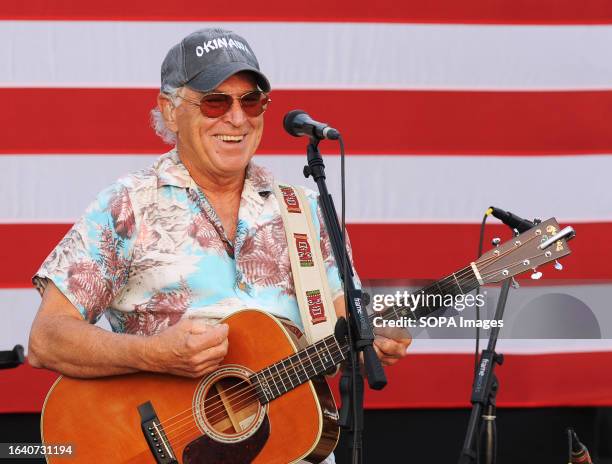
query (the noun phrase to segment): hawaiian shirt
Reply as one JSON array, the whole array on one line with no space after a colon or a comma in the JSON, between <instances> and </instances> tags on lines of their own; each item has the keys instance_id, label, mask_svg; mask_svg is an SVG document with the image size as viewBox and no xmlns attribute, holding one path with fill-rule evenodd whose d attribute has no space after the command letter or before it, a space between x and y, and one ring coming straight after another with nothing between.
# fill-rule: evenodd
<instances>
[{"instance_id":1,"label":"hawaiian shirt","mask_svg":"<svg viewBox=\"0 0 612 464\"><path fill-rule=\"evenodd\" d=\"M175 323L186 314L216 320L242 308L258 308L288 319L302 327L293 281L285 232L278 203L273 190L274 179L268 171L252 162L248 165L241 199L234 243L227 238L220 220L205 195L194 182L175 149L162 156L149 168L130 174L103 190L43 263L32 280L41 294L49 278L89 322L94 323L105 313L114 332L146 335L153 334ZM322 252L333 299L343 293L338 271L318 206L317 194L305 189Z\"/></svg>"}]
</instances>

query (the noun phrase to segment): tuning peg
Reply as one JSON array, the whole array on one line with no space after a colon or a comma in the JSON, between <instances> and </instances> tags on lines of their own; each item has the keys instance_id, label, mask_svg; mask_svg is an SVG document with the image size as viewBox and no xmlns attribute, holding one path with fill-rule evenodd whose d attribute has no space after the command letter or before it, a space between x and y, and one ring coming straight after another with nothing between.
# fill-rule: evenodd
<instances>
[{"instance_id":1,"label":"tuning peg","mask_svg":"<svg viewBox=\"0 0 612 464\"><path fill-rule=\"evenodd\" d=\"M519 284L513 276L511 280L512 286L514 289L518 289L520 286Z\"/></svg>"},{"instance_id":2,"label":"tuning peg","mask_svg":"<svg viewBox=\"0 0 612 464\"><path fill-rule=\"evenodd\" d=\"M557 260L555 260L554 268L558 271L564 270L563 269L563 265Z\"/></svg>"},{"instance_id":3,"label":"tuning peg","mask_svg":"<svg viewBox=\"0 0 612 464\"><path fill-rule=\"evenodd\" d=\"M501 239L498 237L496 237L492 239L491 243L492 245L497 247L501 243Z\"/></svg>"},{"instance_id":4,"label":"tuning peg","mask_svg":"<svg viewBox=\"0 0 612 464\"><path fill-rule=\"evenodd\" d=\"M536 270L538 269L534 268L533 271L534 271L532 275L531 273L531 279L535 280L539 280L542 276L543 275L542 272Z\"/></svg>"}]
</instances>

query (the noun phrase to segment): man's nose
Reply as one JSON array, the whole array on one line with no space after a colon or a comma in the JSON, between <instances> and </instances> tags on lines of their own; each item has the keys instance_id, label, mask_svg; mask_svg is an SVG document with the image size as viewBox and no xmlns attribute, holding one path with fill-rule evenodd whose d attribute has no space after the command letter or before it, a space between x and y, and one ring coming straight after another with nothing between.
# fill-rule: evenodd
<instances>
[{"instance_id":1,"label":"man's nose","mask_svg":"<svg viewBox=\"0 0 612 464\"><path fill-rule=\"evenodd\" d=\"M232 104L230 108L226 114L227 119L234 127L239 127L245 123L247 119L247 116L242 108L241 104L239 99L233 98Z\"/></svg>"}]
</instances>

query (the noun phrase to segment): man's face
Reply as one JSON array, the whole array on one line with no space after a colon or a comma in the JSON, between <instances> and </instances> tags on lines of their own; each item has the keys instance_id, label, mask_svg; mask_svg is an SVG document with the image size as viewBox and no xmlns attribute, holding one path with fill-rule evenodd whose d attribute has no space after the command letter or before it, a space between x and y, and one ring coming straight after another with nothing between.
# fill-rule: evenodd
<instances>
[{"instance_id":1,"label":"man's face","mask_svg":"<svg viewBox=\"0 0 612 464\"><path fill-rule=\"evenodd\" d=\"M189 167L210 175L225 177L242 173L253 156L260 142L264 125L263 114L256 117L250 117L243 111L237 98L250 91L257 89L256 80L248 73L239 73L230 77L218 86L214 91L230 94L235 98L229 111L218 118L208 118L201 113L199 107L183 101L175 112L179 154ZM194 101L199 101L204 94L185 87L180 95ZM223 140L224 136L239 136L238 140Z\"/></svg>"}]
</instances>

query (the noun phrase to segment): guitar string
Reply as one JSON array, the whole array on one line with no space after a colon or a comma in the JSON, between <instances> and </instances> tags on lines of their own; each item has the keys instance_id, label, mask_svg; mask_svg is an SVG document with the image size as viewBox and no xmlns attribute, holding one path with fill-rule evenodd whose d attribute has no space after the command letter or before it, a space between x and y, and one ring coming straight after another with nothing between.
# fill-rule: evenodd
<instances>
[{"instance_id":1,"label":"guitar string","mask_svg":"<svg viewBox=\"0 0 612 464\"><path fill-rule=\"evenodd\" d=\"M172 439L176 444L178 439L182 442L185 435L194 431L195 430L202 432L195 421L194 421L182 425L180 430L175 429L172 434ZM255 403L260 403L257 399L257 395L253 395L250 397L244 398L235 404L232 405L232 408L245 407L250 404ZM225 418L230 416L227 414L223 414L216 417L216 420ZM207 417L208 424L216 422Z\"/></svg>"},{"instance_id":2,"label":"guitar string","mask_svg":"<svg viewBox=\"0 0 612 464\"><path fill-rule=\"evenodd\" d=\"M523 259L522 261L518 261L510 264L488 275L490 277L504 270L505 269L510 269L517 266L522 266L520 265L526 266L525 270L529 269L533 266L530 264L525 265ZM545 252L543 253L525 258L526 260L530 260L544 256L545 256Z\"/></svg>"},{"instance_id":3,"label":"guitar string","mask_svg":"<svg viewBox=\"0 0 612 464\"><path fill-rule=\"evenodd\" d=\"M163 422L159 424L163 426L166 437L170 440L172 435L172 440L176 440L177 436L189 431L198 428L195 420L192 422L185 423L178 427L174 424L170 427L165 426ZM252 403L259 403L259 395L256 390L252 385L251 388L246 388L241 391L242 395L250 393L252 394L233 402L229 401L229 406L233 408L245 406ZM284 392L277 386L278 397L309 380L308 378L304 380L295 370L295 376L286 370L285 380L292 382L292 388L287 388L287 384L283 383L285 391ZM208 423L213 422L228 415L225 408L220 413L209 417L211 412L203 399L198 406L198 410L203 410ZM330 368L338 363L335 362L327 367L326 363L322 358L318 362L315 358L316 369L324 368ZM329 350L334 352L333 354L330 352L332 362L335 356L343 352L339 345L337 347L333 347ZM273 396L275 394L270 390ZM234 400L236 399L236 395L234 395ZM190 426L186 429L183 427ZM182 428L184 430L177 431Z\"/></svg>"},{"instance_id":4,"label":"guitar string","mask_svg":"<svg viewBox=\"0 0 612 464\"><path fill-rule=\"evenodd\" d=\"M540 235L533 235L533 236L522 241L520 241L520 244L503 252L498 255L492 255L475 263L482 274L483 279L488 279L501 271L505 268L508 269L514 267L519 264L512 264L505 266L493 271L482 272L484 268L488 267L507 255L512 253L524 246L531 241ZM375 313L370 315L370 319L377 317L388 318L384 315L387 313L393 312L398 319L397 310L402 310L407 308L400 306L392 306L386 310L379 316ZM409 308L413 314L419 309L430 309L423 306L414 309ZM545 253L527 258L529 260L546 255ZM456 275L466 270L469 272L471 268L467 267L455 274ZM435 285L431 285L421 290L423 292L433 287ZM441 279L441 281L451 278L453 275ZM428 312L430 313L439 308L434 308ZM390 315L390 319L394 317L393 315Z\"/></svg>"},{"instance_id":5,"label":"guitar string","mask_svg":"<svg viewBox=\"0 0 612 464\"><path fill-rule=\"evenodd\" d=\"M266 379L270 379L272 380L280 378L278 374L273 373L270 369L274 364L259 371L265 376ZM176 417L190 410L186 410L166 420L166 424L167 423ZM236 384L230 388L235 388L249 382L245 380ZM456 285L452 281L447 284L443 284L441 287L443 288L452 286L450 284L451 282L454 287ZM278 364L287 361L290 357L295 355L292 355L278 362ZM271 376L267 376L263 373L266 369L270 371ZM464 269L463 274L469 274L472 269ZM462 274L460 280L465 284L466 280ZM314 357L314 355L319 353L316 352L312 355L308 355ZM217 403L222 406L222 401ZM315 345L311 345L311 347L306 348L309 349Z\"/></svg>"},{"instance_id":6,"label":"guitar string","mask_svg":"<svg viewBox=\"0 0 612 464\"><path fill-rule=\"evenodd\" d=\"M481 261L479 264L484 265L484 267L486 267L503 256L508 253L503 253L503 254L496 256L492 256L486 259ZM275 368L278 364L281 364L281 370L285 369L284 370L287 375L288 374L287 378L291 381L291 374L284 365L285 360L283 360L279 362L274 364ZM447 277L446 277L440 280L450 279L450 277L455 277L453 278L457 279L457 284L461 290L461 286L458 279L457 278L460 274L459 272ZM290 363L294 371L297 375L297 380L301 380L297 371L293 362L289 359L291 356L285 359L290 361ZM280 378L283 383L283 385L286 390L286 386L284 383L281 372L278 375L274 374L271 376L270 380L272 380L276 377ZM315 350L315 354L311 355L306 351L307 357L307 358L311 363L312 361L311 356L313 357L316 353L320 360L320 355L316 349ZM522 264L522 262L518 262L506 267L510 268ZM499 270L493 272L489 271L486 276L491 276L499 272ZM251 385L250 384L250 388L248 389L243 389L243 393L244 391L248 392L249 389L252 390L255 388ZM320 361L322 365L322 367L326 367L324 363L321 359ZM469 275L470 268L466 268L465 270ZM338 352L339 347L338 349L334 346L331 348ZM451 286L448 284L443 284L442 287L446 287ZM325 347L329 353L329 348L325 342ZM234 407L236 406L231 404L231 400L228 399L229 404ZM245 398L242 399L238 401L241 403L244 402ZM261 370L262 374L266 379L266 375L263 372L263 370ZM438 290L442 290L442 289L438 283ZM393 307L392 309L394 313L397 308ZM277 386L277 391L280 392L280 391L277 385L275 384L276 388ZM491 261L491 263L489 263L485 264L485 261ZM527 242L532 239L528 239L523 243L527 243ZM461 276L465 284L465 281L464 276ZM544 256L543 255L543 254L535 256L534 257ZM268 369L270 373L272 371L269 370L271 366L270 365L267 369ZM238 384L237 384L230 388L232 388L238 386ZM426 287L426 289L433 287L431 285L430 287ZM336 346L340 346L336 342ZM244 382L240 382L240 383L244 383L247 381L242 381ZM383 319L385 317L384 313L383 315ZM515 251L511 249L510 249L510 251ZM257 380L261 380L258 377ZM533 257L532 258L527 258L529 259L533 259ZM318 361L314 360L318 363ZM301 359L300 362L302 362Z\"/></svg>"},{"instance_id":7,"label":"guitar string","mask_svg":"<svg viewBox=\"0 0 612 464\"><path fill-rule=\"evenodd\" d=\"M283 380L281 375L273 373L270 369L273 365L265 368L260 371L266 380L270 380L277 383L279 379ZM470 279L466 279L467 274L473 274L472 268L466 268L456 274L457 277L459 277L459 281L465 283ZM173 416L164 422L170 424L169 420L170 421L175 418L186 413L191 415L190 409L184 411ZM448 283L440 285L440 289L447 288L453 286L457 286L452 280ZM248 381L245 380L229 388L235 388L244 384L248 384ZM270 372L271 376L267 375L263 372L266 368ZM306 359L311 360L310 356L318 355L318 352L315 352ZM216 403L222 408L223 408L222 400ZM289 360L289 357L278 362L278 364L285 361ZM451 276L449 276L441 280L450 279ZM306 349L310 349L313 345L310 345L312 346ZM473 277L469 278L473 280Z\"/></svg>"},{"instance_id":8,"label":"guitar string","mask_svg":"<svg viewBox=\"0 0 612 464\"><path fill-rule=\"evenodd\" d=\"M528 238L523 241L518 240L518 236L515 241L519 241L520 245L516 246L516 248L509 248L504 252L497 255L500 258L514 252L524 246L535 238L540 237L539 235L533 235L532 237ZM488 264L482 267L481 270L487 267L493 263L488 263Z\"/></svg>"},{"instance_id":9,"label":"guitar string","mask_svg":"<svg viewBox=\"0 0 612 464\"><path fill-rule=\"evenodd\" d=\"M273 365L260 371L264 377L265 380L274 381L274 386L277 387L277 391L279 390L277 386L278 380L284 381L282 374L273 373L270 369ZM458 276L461 282L466 283L467 279L465 278L467 274L473 274L470 267L457 273L456 276ZM170 427L179 421L174 422L170 426L169 421L181 415L186 413L191 416L193 409L191 409L178 414L165 421L165 422ZM445 288L457 285L453 281L449 281L449 283L443 284L439 288ZM209 407L218 406L222 411L224 408L222 401L217 401L217 403L209 406ZM318 358L318 351L314 350L316 352L311 355L309 354L307 358L311 363L313 359L317 359L313 356L317 355ZM235 388L249 382L246 381L242 381L229 388ZM239 395L243 393L242 391L238 391L228 397L228 399L232 399L234 395L238 394ZM285 358L277 363L280 364L286 362L290 358ZM266 369L270 372L271 376L267 375L262 371L266 370ZM449 280L450 277L444 278ZM250 386L246 389L251 388L249 383ZM336 350L336 347L333 348ZM185 418L188 419L189 417Z\"/></svg>"},{"instance_id":10,"label":"guitar string","mask_svg":"<svg viewBox=\"0 0 612 464\"><path fill-rule=\"evenodd\" d=\"M195 421L188 423L182 425L183 430L177 433L176 426L172 433L168 433L165 427L161 428L165 436L164 439L174 448L201 436L202 436L202 432ZM198 431L197 435L194 437L189 436L181 438L179 438L180 436L193 431ZM331 348L335 351L335 355L343 350L338 343L336 346ZM321 359L320 361L323 367L326 366ZM253 399L258 395L252 395ZM317 365L320 362L315 360ZM244 398L239 401L243 402ZM159 425L163 425L162 421ZM188 428L184 428L187 424Z\"/></svg>"},{"instance_id":11,"label":"guitar string","mask_svg":"<svg viewBox=\"0 0 612 464\"><path fill-rule=\"evenodd\" d=\"M457 285L452 279L453 275L444 278L418 291L426 294L435 295L444 293L443 289L445 289L458 286L461 290L461 284L471 283L475 279L473 270L471 267L467 267L454 274L455 278L457 278ZM413 309L400 305L394 306L396 305L384 309L379 312L372 313L372 314L368 316L372 321L375 317L381 317L388 320L393 319L400 319L396 312L399 310L409 309L413 315L418 310L426 307L422 306ZM434 288L434 286L437 286L440 293L428 293L427 290ZM449 283L440 285L438 282L440 282L449 279Z\"/></svg>"},{"instance_id":12,"label":"guitar string","mask_svg":"<svg viewBox=\"0 0 612 464\"><path fill-rule=\"evenodd\" d=\"M312 360L320 359L319 350L323 346L316 346L321 344L327 339L324 339L298 352L286 357L271 365L255 373L260 384L261 384L259 377L260 375L264 377L267 382L271 382L274 380L276 385L277 381L275 378L280 378L280 374L274 373L269 369L278 364L284 363L290 360L293 356L299 355L299 358L295 360L296 363L308 361L312 364ZM191 414L192 408L181 412L165 420L163 423L169 426L175 424L172 420L184 414L184 413ZM253 387L249 380L244 380L225 390L225 392L246 384L248 389ZM233 399L237 395L241 394L243 390L239 390L226 397L226 399ZM332 344L332 349L334 349L336 354L342 350L337 340L334 347ZM223 401L218 401L208 406L210 407L219 406L223 409ZM315 346L315 350L312 354L307 351L311 349ZM327 343L323 343L328 351L330 349L327 345ZM264 370L269 370L270 374L266 375ZM281 365L281 370L286 368ZM304 357L304 352L307 355Z\"/></svg>"},{"instance_id":13,"label":"guitar string","mask_svg":"<svg viewBox=\"0 0 612 464\"><path fill-rule=\"evenodd\" d=\"M285 371L278 374L279 375L273 374L272 378L276 377L280 378L286 391L288 391L287 387L284 382L283 377L283 372L286 376L286 378L291 384L293 378L291 372L283 364L280 369ZM246 406L249 402L249 399L254 397L258 395L251 395L251 397L242 398L236 403L232 404L231 400L228 400L231 407L233 408ZM176 426L173 433L174 435L173 440L176 440L178 436L182 435L191 431L195 429L199 430L198 426L194 427L191 427L183 430L177 434ZM297 381L301 381L300 377L294 364L291 361L291 365L296 375ZM336 346L332 346L332 349L336 352L340 349ZM316 361L318 365L319 361L324 368L325 364L322 360ZM225 411L221 415L222 418L224 416L229 417ZM279 396L281 395L280 390L276 384L275 385L277 389L277 392L279 392ZM325 342L325 347L329 352L329 348ZM310 356L314 357L314 354L312 355L308 354L309 358ZM215 418L215 420L219 418L218 414ZM319 352L314 353L319 356ZM284 360L278 363L284 362L286 361ZM292 388L296 387L292 384ZM517 265L521 264L520 261ZM208 420L212 420L209 417ZM448 286L447 284L443 286ZM183 425L188 425L187 423ZM245 391L248 393L248 390ZM500 271L496 271L495 273ZM333 360L333 355L332 358Z\"/></svg>"},{"instance_id":14,"label":"guitar string","mask_svg":"<svg viewBox=\"0 0 612 464\"><path fill-rule=\"evenodd\" d=\"M259 377L257 379L263 390L263 384L259 376L260 373L268 384L268 389L273 395L274 393L269 384L275 385L277 391L281 391L278 385L278 380L288 379L287 374L283 375L284 372L289 373L289 367L283 365L297 354L301 354L295 362L289 361L298 379L300 379L300 375L297 370L296 365L301 366L305 373L307 373L305 367L308 360L314 370L313 377L317 371L315 364L319 367L326 367L319 352L323 352L323 345L333 361L335 356L343 351L343 348L337 340L329 347L324 339L316 343L297 353L284 358L276 363L263 369L255 374ZM234 392L226 397L226 400L230 401L243 394L246 391L255 388L248 380L243 380L224 391L226 392L235 388L246 384L246 387ZM162 424L166 427L171 427L181 420L171 420L186 413L192 414L193 408L166 419ZM223 400L208 405L207 409L213 412L215 407L220 407L222 411L224 409ZM280 364L282 365L276 374L272 372L271 367ZM307 352L315 346L315 351L312 353ZM266 375L264 370L268 370L270 374ZM338 360L334 365L338 364L342 360ZM317 365L321 362L321 366Z\"/></svg>"},{"instance_id":15,"label":"guitar string","mask_svg":"<svg viewBox=\"0 0 612 464\"><path fill-rule=\"evenodd\" d=\"M472 274L473 270L469 267L467 267L462 270L450 276L441 279L441 281L449 279L453 276L457 281L457 285L461 290L461 286L459 282L459 279L465 283L466 281L466 274ZM277 391L280 391L277 385L278 378L280 379L286 389L284 382L282 373L272 374L271 378L266 376L262 370L262 374L266 379L266 377L271 380L275 382L274 386L277 388ZM481 261L479 264L483 264L486 261L496 261L502 257L494 255ZM440 285L441 284L436 283L440 291L441 289L446 287L455 286L454 282L450 281L448 284L444 284ZM289 360L295 372L295 367L289 357L281 361L280 361L272 366L277 367L277 364L281 364ZM248 391L253 388L249 383L249 386L241 392L235 392L238 394L244 394L245 391L249 392ZM224 407L223 405L223 401L218 401L217 403L222 411ZM283 364L280 369L285 371L287 374L288 372L287 368ZM247 383L247 381L243 381L229 388L234 388L238 386L242 383ZM493 272L489 271L488 275L492 275L500 271ZM398 308L392 308L393 312L396 312ZM291 374L287 378L291 383ZM231 403L231 396L226 399ZM214 402L210 407L212 408L216 406ZM183 413L180 413L172 417L177 417ZM533 237L523 242L526 243L534 237ZM430 286L423 289L425 290L430 288L434 286ZM311 361L310 354L306 357ZM319 355L318 351L315 349L315 354ZM271 374L270 366L267 368ZM509 267L513 267L516 265L521 264L519 263ZM473 281L473 276L469 278ZM516 249L510 249L511 252ZM523 246L522 242L519 246ZM326 345L326 349L330 350ZM383 314L383 319L386 316ZM184 411L189 413L189 410ZM504 253L503 255L508 253ZM314 357L314 353L312 356ZM256 380L260 380L259 378ZM298 377L299 380L299 374Z\"/></svg>"}]
</instances>

